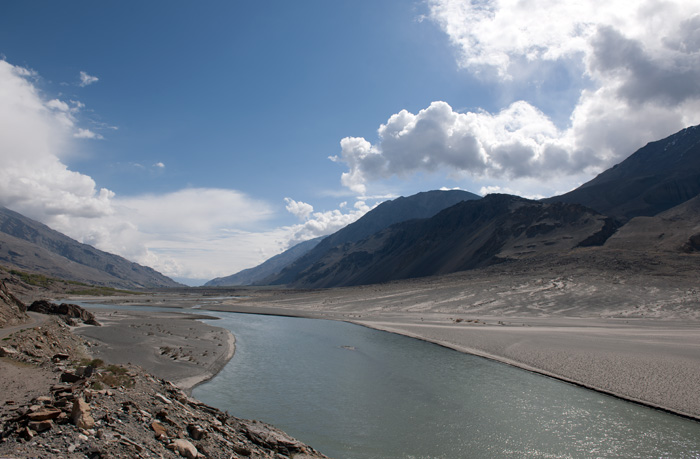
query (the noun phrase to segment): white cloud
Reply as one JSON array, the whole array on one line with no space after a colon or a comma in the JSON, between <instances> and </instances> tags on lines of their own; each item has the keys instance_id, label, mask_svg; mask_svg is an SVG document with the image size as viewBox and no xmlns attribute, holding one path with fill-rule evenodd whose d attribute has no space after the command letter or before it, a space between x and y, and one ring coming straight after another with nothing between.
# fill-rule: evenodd
<instances>
[{"instance_id":1,"label":"white cloud","mask_svg":"<svg viewBox=\"0 0 700 459\"><path fill-rule=\"evenodd\" d=\"M164 169L165 168L165 164L162 162L158 162L153 165L153 166L160 169Z\"/></svg>"},{"instance_id":2,"label":"white cloud","mask_svg":"<svg viewBox=\"0 0 700 459\"><path fill-rule=\"evenodd\" d=\"M550 179L571 176L573 181L587 177L619 161L649 141L658 139L700 121L700 16L696 0L645 0L631 4L625 0L613 0L582 2L543 0L495 0L479 2L464 0L429 0L430 18L442 28L458 51L458 64L467 70L506 87L514 81L527 85L537 72L545 72L551 62L563 66L575 77L569 83L570 89L581 94L571 107L569 120L564 127L530 102L515 100L496 113L478 111L459 113L440 100L415 114L403 110L391 116L378 130L378 140L373 143L364 138L348 137L341 140L341 154L330 159L345 163L349 170L341 175L341 183L355 192L364 194L367 183L395 176L404 177L420 172L446 172L451 178L464 174L477 179L521 181L533 179ZM547 87L539 88L546 95Z\"/></svg>"},{"instance_id":3,"label":"white cloud","mask_svg":"<svg viewBox=\"0 0 700 459\"><path fill-rule=\"evenodd\" d=\"M260 263L259 249L275 254L284 249L285 240L279 240L289 231L256 231L260 223L269 219L273 214L270 206L235 190L206 188L189 188L170 193L141 195L130 197L115 197L111 200L112 214L101 218L82 218L71 215L61 215L49 220L50 226L83 242L149 266L169 276L208 279L227 274Z\"/></svg>"},{"instance_id":4,"label":"white cloud","mask_svg":"<svg viewBox=\"0 0 700 459\"><path fill-rule=\"evenodd\" d=\"M73 122L64 109L68 105L56 100L44 102L33 85L26 77L32 73L0 60L0 156L3 166L0 170L0 204L18 210L34 218L65 213L83 216L102 216L111 214L110 201L114 194L106 189L97 189L95 182L90 177L70 170L61 162L60 155L69 150Z\"/></svg>"},{"instance_id":5,"label":"white cloud","mask_svg":"<svg viewBox=\"0 0 700 459\"><path fill-rule=\"evenodd\" d=\"M313 211L313 206L307 203L299 201L296 201L287 197L284 199L287 204L286 206L286 210L300 219L303 220L307 219Z\"/></svg>"},{"instance_id":6,"label":"white cloud","mask_svg":"<svg viewBox=\"0 0 700 459\"><path fill-rule=\"evenodd\" d=\"M307 216L305 222L288 228L289 233L288 240L288 246L292 246L298 243L321 236L329 235L357 220L377 205L377 203L370 207L364 200L357 200L353 206L353 209L349 209L344 213L341 209L345 210L347 207L347 203L341 203L338 209L321 212L314 212Z\"/></svg>"},{"instance_id":7,"label":"white cloud","mask_svg":"<svg viewBox=\"0 0 700 459\"><path fill-rule=\"evenodd\" d=\"M80 71L80 81L79 86L84 87L95 83L100 80L99 79L98 77L92 76L83 71Z\"/></svg>"},{"instance_id":8,"label":"white cloud","mask_svg":"<svg viewBox=\"0 0 700 459\"><path fill-rule=\"evenodd\" d=\"M88 129L80 128L78 128L77 132L76 132L72 135L76 138L87 139L103 139L103 136Z\"/></svg>"}]
</instances>

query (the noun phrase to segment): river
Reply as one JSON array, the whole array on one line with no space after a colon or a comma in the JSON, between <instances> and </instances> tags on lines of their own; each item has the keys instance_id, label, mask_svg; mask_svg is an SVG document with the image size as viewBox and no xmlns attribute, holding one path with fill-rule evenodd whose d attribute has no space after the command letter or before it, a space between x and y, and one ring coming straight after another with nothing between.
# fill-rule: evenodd
<instances>
[{"instance_id":1,"label":"river","mask_svg":"<svg viewBox=\"0 0 700 459\"><path fill-rule=\"evenodd\" d=\"M228 328L236 337L236 355L214 379L195 388L194 397L242 418L257 419L270 423L335 459L386 458L517 458L700 457L700 423L621 400L489 360L465 354L422 341L341 322L255 315L218 313L213 325Z\"/></svg>"}]
</instances>

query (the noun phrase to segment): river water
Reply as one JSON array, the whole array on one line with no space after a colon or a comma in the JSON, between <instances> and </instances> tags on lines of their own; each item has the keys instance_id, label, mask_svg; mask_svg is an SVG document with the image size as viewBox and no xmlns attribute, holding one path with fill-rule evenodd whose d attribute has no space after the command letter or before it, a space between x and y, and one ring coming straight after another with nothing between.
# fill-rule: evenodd
<instances>
[{"instance_id":1,"label":"river water","mask_svg":"<svg viewBox=\"0 0 700 459\"><path fill-rule=\"evenodd\" d=\"M194 389L194 397L239 417L267 421L335 459L374 458L519 458L700 457L700 423L627 402L509 366L417 340L341 322L255 315L221 313L212 324L230 329L237 338L236 355L214 379Z\"/></svg>"}]
</instances>

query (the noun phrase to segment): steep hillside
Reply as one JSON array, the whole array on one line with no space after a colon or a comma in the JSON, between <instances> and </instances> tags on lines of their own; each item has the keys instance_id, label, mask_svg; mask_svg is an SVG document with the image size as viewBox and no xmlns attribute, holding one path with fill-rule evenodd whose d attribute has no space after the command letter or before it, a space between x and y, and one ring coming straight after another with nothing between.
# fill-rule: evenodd
<instances>
[{"instance_id":1,"label":"steep hillside","mask_svg":"<svg viewBox=\"0 0 700 459\"><path fill-rule=\"evenodd\" d=\"M358 220L324 239L312 250L287 267L280 273L264 280L261 284L286 284L295 281L299 274L312 265L329 251L340 245L359 241L396 223L412 220L432 217L439 212L460 202L481 199L478 195L469 192L458 190L451 190L445 191L435 190L433 191L423 192L407 197L400 197L394 200L382 203Z\"/></svg>"},{"instance_id":2,"label":"steep hillside","mask_svg":"<svg viewBox=\"0 0 700 459\"><path fill-rule=\"evenodd\" d=\"M235 274L224 277L216 278L203 285L205 286L228 286L251 285L261 281L266 278L279 273L282 269L310 251L320 243L323 237L319 237L314 239L302 242L279 254L269 259L263 263L255 267L243 270Z\"/></svg>"},{"instance_id":3,"label":"steep hillside","mask_svg":"<svg viewBox=\"0 0 700 459\"><path fill-rule=\"evenodd\" d=\"M44 225L5 208L0 207L0 264L22 270L36 272L57 278L121 288L175 287L181 285L152 269L129 261L119 256L98 250L91 246L80 243Z\"/></svg>"},{"instance_id":4,"label":"steep hillside","mask_svg":"<svg viewBox=\"0 0 700 459\"><path fill-rule=\"evenodd\" d=\"M547 204L508 195L489 195L480 200L463 202L446 209L431 218L399 223L358 242L335 247L298 275L291 285L295 287L331 287L378 283L394 280L449 273L491 265L505 260L565 251L580 246L601 244L616 230L612 220L580 205L557 203Z\"/></svg>"},{"instance_id":5,"label":"steep hillside","mask_svg":"<svg viewBox=\"0 0 700 459\"><path fill-rule=\"evenodd\" d=\"M614 216L624 220L639 216L652 216L678 205L700 193L700 126L694 126L683 130L662 140L650 143L633 154L621 163L602 173L595 178L569 193L548 199L547 202L562 202L582 204L606 215Z\"/></svg>"}]
</instances>

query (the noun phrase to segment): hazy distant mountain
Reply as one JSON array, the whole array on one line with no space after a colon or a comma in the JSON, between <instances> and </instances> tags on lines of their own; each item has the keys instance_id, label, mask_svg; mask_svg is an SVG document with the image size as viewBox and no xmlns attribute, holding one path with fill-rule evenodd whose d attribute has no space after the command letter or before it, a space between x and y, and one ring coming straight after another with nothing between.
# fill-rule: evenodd
<instances>
[{"instance_id":1,"label":"hazy distant mountain","mask_svg":"<svg viewBox=\"0 0 700 459\"><path fill-rule=\"evenodd\" d=\"M489 195L479 200L462 202L446 209L431 218L398 223L357 242L334 247L300 273L290 286L314 288L367 284L432 275L444 274L491 265L504 260L564 251L579 246L602 244L615 230L612 220L580 205L560 203L549 204L508 195Z\"/></svg>"},{"instance_id":2,"label":"hazy distant mountain","mask_svg":"<svg viewBox=\"0 0 700 459\"><path fill-rule=\"evenodd\" d=\"M625 160L569 193L546 200L581 204L605 214L626 220L638 216L652 216L678 205L700 194L700 126L693 126L683 130L662 140L652 142L640 149Z\"/></svg>"},{"instance_id":3,"label":"hazy distant mountain","mask_svg":"<svg viewBox=\"0 0 700 459\"><path fill-rule=\"evenodd\" d=\"M0 206L0 264L17 269L40 273L51 277L121 288L173 287L182 285L152 269L129 261L119 256L98 250L91 246L80 243L40 223L8 209Z\"/></svg>"},{"instance_id":4,"label":"hazy distant mountain","mask_svg":"<svg viewBox=\"0 0 700 459\"><path fill-rule=\"evenodd\" d=\"M282 269L296 260L314 248L325 237L321 237L302 242L279 254L269 259L263 263L255 267L243 270L235 274L224 277L216 278L203 285L208 286L224 286L251 285L268 277L279 273Z\"/></svg>"},{"instance_id":5,"label":"hazy distant mountain","mask_svg":"<svg viewBox=\"0 0 700 459\"><path fill-rule=\"evenodd\" d=\"M262 284L288 284L294 282L300 273L314 264L329 251L339 246L361 240L396 223L417 219L428 218L449 207L463 201L481 199L478 195L468 192L459 190L435 191L422 192L408 197L402 197L382 203L358 220L324 239L313 249L288 266L278 274L264 280Z\"/></svg>"}]
</instances>

